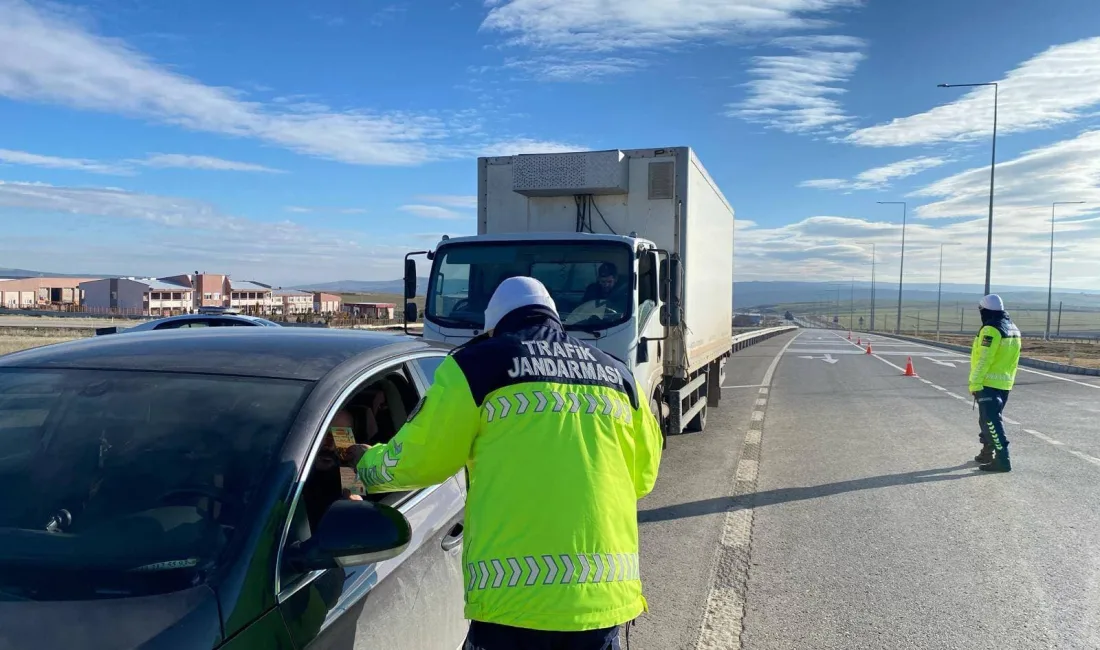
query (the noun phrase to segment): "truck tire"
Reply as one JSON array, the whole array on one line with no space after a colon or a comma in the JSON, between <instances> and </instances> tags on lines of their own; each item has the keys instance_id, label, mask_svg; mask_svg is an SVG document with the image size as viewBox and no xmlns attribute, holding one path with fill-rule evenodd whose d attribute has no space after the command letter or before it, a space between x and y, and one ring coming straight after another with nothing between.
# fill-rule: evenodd
<instances>
[{"instance_id":1,"label":"truck tire","mask_svg":"<svg viewBox=\"0 0 1100 650\"><path fill-rule=\"evenodd\" d=\"M684 430L685 433L697 433L705 430L708 406L704 405L702 409L697 413L687 425Z\"/></svg>"},{"instance_id":2,"label":"truck tire","mask_svg":"<svg viewBox=\"0 0 1100 650\"><path fill-rule=\"evenodd\" d=\"M660 389L656 389L650 399L650 409L654 416L657 420L662 437L662 449L667 449L668 429L668 422L664 415L662 407L662 395Z\"/></svg>"}]
</instances>

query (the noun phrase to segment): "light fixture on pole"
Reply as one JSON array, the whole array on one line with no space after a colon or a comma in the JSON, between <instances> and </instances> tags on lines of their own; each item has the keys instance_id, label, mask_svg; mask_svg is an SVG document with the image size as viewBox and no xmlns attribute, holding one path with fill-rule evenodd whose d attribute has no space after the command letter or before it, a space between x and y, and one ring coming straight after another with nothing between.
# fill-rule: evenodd
<instances>
[{"instance_id":1,"label":"light fixture on pole","mask_svg":"<svg viewBox=\"0 0 1100 650\"><path fill-rule=\"evenodd\" d=\"M1048 303L1046 323L1044 334L1044 340L1049 339L1049 334L1051 326L1052 298L1053 264L1055 228L1055 208L1057 205L1074 204L1081 204L1086 203L1083 201L1061 201L1052 203L1050 256L1049 266L1048 289Z\"/></svg>"},{"instance_id":2,"label":"light fixture on pole","mask_svg":"<svg viewBox=\"0 0 1100 650\"><path fill-rule=\"evenodd\" d=\"M903 206L903 220L900 264L899 273L899 284L897 314L897 321L895 330L895 334L900 333L901 329L902 305L902 298L904 266L905 244L907 209L907 202L891 201L879 201L878 204L899 204Z\"/></svg>"},{"instance_id":3,"label":"light fixture on pole","mask_svg":"<svg viewBox=\"0 0 1100 650\"><path fill-rule=\"evenodd\" d=\"M988 82L984 83L958 84L937 84L941 88L994 86L994 107L991 162L988 219L987 226L987 244L984 295L988 295L990 291L991 259L993 220L994 186L996 153L996 142L999 87L997 82Z\"/></svg>"}]
</instances>

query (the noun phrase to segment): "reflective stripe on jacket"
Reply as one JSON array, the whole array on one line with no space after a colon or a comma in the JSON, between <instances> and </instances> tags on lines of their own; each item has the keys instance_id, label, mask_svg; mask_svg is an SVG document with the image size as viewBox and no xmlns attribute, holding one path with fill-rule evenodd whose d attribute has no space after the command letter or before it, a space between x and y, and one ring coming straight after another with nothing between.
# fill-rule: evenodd
<instances>
[{"instance_id":1,"label":"reflective stripe on jacket","mask_svg":"<svg viewBox=\"0 0 1100 650\"><path fill-rule=\"evenodd\" d=\"M972 346L969 381L969 392L976 392L985 387L1008 390L1013 388L1021 352L1021 337L1018 328L1006 317L982 327L975 339Z\"/></svg>"},{"instance_id":2,"label":"reflective stripe on jacket","mask_svg":"<svg viewBox=\"0 0 1100 650\"><path fill-rule=\"evenodd\" d=\"M389 443L368 449L357 469L370 493L411 489L442 482L465 466L469 482L465 521L463 557L467 619L518 627L552 631L579 631L610 627L630 621L647 609L639 577L637 501L654 487L663 444L658 424L623 363L565 334L557 320L544 315L526 320L509 332L503 320L494 337L459 348L440 365L420 410Z\"/></svg>"}]
</instances>

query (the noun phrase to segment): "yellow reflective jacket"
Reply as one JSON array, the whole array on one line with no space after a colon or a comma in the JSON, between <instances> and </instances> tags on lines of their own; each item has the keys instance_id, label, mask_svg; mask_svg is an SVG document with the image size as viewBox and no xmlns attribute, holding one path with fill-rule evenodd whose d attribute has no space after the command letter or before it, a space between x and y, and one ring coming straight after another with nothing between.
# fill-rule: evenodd
<instances>
[{"instance_id":1,"label":"yellow reflective jacket","mask_svg":"<svg viewBox=\"0 0 1100 650\"><path fill-rule=\"evenodd\" d=\"M370 493L420 488L442 482L466 466L468 483L463 555L466 593L466 619L545 631L580 631L610 627L630 621L647 609L639 576L637 502L654 488L663 442L659 426L625 366L608 355L565 334L557 320L535 312L506 330L503 320L494 337L458 349L441 364L420 408L389 443L370 448L358 464L358 475Z\"/></svg>"},{"instance_id":2,"label":"yellow reflective jacket","mask_svg":"<svg viewBox=\"0 0 1100 650\"><path fill-rule=\"evenodd\" d=\"M972 345L969 381L969 391L973 393L985 387L1008 390L1013 388L1021 352L1021 337L1019 329L1005 314L1003 317L991 321L981 328Z\"/></svg>"}]
</instances>

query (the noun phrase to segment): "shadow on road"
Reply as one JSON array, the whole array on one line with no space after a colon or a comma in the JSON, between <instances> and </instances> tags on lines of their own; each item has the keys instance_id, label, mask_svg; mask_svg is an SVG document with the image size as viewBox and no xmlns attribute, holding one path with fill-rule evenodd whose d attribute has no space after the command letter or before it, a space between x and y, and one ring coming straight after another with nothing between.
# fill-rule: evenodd
<instances>
[{"instance_id":1,"label":"shadow on road","mask_svg":"<svg viewBox=\"0 0 1100 650\"><path fill-rule=\"evenodd\" d=\"M876 476L815 486L784 488L735 496L721 497L639 511L638 523L673 520L743 509L759 507L830 496L843 493L887 487L953 480L985 474L977 471L953 474L949 473L965 469L977 469L977 464L968 462L956 466Z\"/></svg>"}]
</instances>

